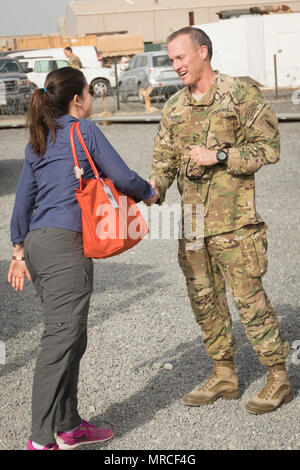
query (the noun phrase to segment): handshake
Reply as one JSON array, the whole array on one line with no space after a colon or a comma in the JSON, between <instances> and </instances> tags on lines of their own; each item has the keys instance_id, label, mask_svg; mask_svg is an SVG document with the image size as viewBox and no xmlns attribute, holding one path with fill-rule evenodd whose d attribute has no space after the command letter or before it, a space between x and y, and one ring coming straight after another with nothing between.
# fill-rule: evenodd
<instances>
[{"instance_id":1,"label":"handshake","mask_svg":"<svg viewBox=\"0 0 300 470\"><path fill-rule=\"evenodd\" d=\"M153 179L148 180L148 181L154 189L155 195L150 198L143 200L143 201L147 206L151 206L151 205L156 203L160 196L157 186L156 181Z\"/></svg>"}]
</instances>

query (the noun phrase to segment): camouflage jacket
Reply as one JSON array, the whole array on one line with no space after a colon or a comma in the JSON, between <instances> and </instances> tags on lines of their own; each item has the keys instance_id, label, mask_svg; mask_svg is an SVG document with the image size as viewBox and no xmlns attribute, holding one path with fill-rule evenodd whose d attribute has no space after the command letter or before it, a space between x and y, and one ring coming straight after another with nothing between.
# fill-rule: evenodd
<instances>
[{"instance_id":1,"label":"camouflage jacket","mask_svg":"<svg viewBox=\"0 0 300 470\"><path fill-rule=\"evenodd\" d=\"M257 88L243 80L227 76L218 72L210 88L200 101L196 102L189 89L185 87L170 98L163 109L159 132L155 139L154 152L151 177L156 180L160 193L160 204L164 201L166 191L177 176L179 190L183 204L204 204L204 237L232 231L249 224L256 224L262 221L255 208L255 188L254 173L264 165L279 161L280 145L277 118ZM211 149L228 149L227 165L217 164L211 167L202 167L189 159L189 150L194 144Z\"/></svg>"},{"instance_id":2,"label":"camouflage jacket","mask_svg":"<svg viewBox=\"0 0 300 470\"><path fill-rule=\"evenodd\" d=\"M68 64L70 67L78 69L82 68L82 64L79 58L79 57L72 53L72 55L70 57Z\"/></svg>"}]
</instances>

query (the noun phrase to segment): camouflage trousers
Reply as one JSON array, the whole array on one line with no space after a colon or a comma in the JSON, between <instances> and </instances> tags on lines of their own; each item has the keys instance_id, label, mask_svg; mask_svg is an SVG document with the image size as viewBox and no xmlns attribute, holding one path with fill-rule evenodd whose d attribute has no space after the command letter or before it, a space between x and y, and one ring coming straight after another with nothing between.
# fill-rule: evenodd
<instances>
[{"instance_id":1,"label":"camouflage trousers","mask_svg":"<svg viewBox=\"0 0 300 470\"><path fill-rule=\"evenodd\" d=\"M232 358L236 352L236 346L232 328L232 321L226 298L226 284L234 301L247 336L262 365L269 366L284 362L289 350L288 343L281 339L278 319L264 290L261 279L267 268L267 247L266 226L263 224L247 226L233 232L213 236L205 238L202 247L197 250L191 249L190 241L186 239L179 240L179 263L186 279L189 298L197 322L200 326L204 345L208 356L214 360L224 360Z\"/></svg>"}]
</instances>

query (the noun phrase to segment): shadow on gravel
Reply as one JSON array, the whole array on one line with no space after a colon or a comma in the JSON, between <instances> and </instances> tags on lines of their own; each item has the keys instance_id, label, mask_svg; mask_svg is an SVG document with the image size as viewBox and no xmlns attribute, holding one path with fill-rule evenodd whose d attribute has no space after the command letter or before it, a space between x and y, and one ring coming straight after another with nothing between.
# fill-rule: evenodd
<instances>
[{"instance_id":1,"label":"shadow on gravel","mask_svg":"<svg viewBox=\"0 0 300 470\"><path fill-rule=\"evenodd\" d=\"M99 317L98 312L90 315L89 324L90 327L100 323L107 318L115 314L118 314L133 305L139 305L141 299L154 294L157 289L165 288L167 293L168 283L162 281L164 273L153 268L153 265L137 265L129 263L95 261L94 265L95 269L94 282L94 294L98 296L104 294L104 300L101 309L101 316ZM99 297L94 297L97 305ZM93 296L90 304L93 307Z\"/></svg>"},{"instance_id":2,"label":"shadow on gravel","mask_svg":"<svg viewBox=\"0 0 300 470\"><path fill-rule=\"evenodd\" d=\"M88 324L89 328L102 323L109 317L124 311L134 303L138 303L140 299L152 295L158 287L162 287L161 280L162 273L148 265L139 265L116 262L96 261L95 266L95 282L94 295L98 295L94 305L100 305L90 316ZM0 261L0 270L2 274L0 282L1 315L0 340L5 341L20 335L24 332L43 327L42 320L42 306L32 283L27 282L23 292L15 292L7 281L7 275L10 261ZM13 351L14 357L13 363L7 357L7 364L2 368L1 375L9 373L23 366L37 356L39 347L33 348L26 344L18 351ZM167 288L167 284L162 286Z\"/></svg>"},{"instance_id":3,"label":"shadow on gravel","mask_svg":"<svg viewBox=\"0 0 300 470\"><path fill-rule=\"evenodd\" d=\"M169 406L175 401L181 400L182 396L206 380L212 372L212 361L207 357L200 337L195 340L184 343L161 356L154 357L152 361L147 361L139 366L136 371L138 374L143 367L149 368L154 367L156 363L163 364L169 361L173 366L172 372L160 367L156 375L150 380L138 392L121 402L114 403L102 414L94 417L92 421L99 426L105 425L113 427L117 437L121 437L148 422L152 421L156 413ZM234 330L237 342L236 366L242 395L252 383L266 375L266 370L259 362L245 335L243 327L238 320L234 322ZM281 321L281 329L283 338L287 340L291 346L295 339L295 331L300 331L300 320L296 310L289 305L282 305L277 307L278 314L283 317ZM292 383L294 400L300 389L300 366L292 363L287 370Z\"/></svg>"},{"instance_id":4,"label":"shadow on gravel","mask_svg":"<svg viewBox=\"0 0 300 470\"><path fill-rule=\"evenodd\" d=\"M15 193L20 175L23 165L23 160L13 159L6 160L0 160L0 197L6 195Z\"/></svg>"}]
</instances>

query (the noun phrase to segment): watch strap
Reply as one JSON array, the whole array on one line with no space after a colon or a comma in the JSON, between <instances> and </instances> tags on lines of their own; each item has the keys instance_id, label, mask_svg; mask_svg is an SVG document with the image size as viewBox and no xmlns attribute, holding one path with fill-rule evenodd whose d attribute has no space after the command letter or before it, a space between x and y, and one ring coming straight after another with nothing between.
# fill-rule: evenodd
<instances>
[{"instance_id":1,"label":"watch strap","mask_svg":"<svg viewBox=\"0 0 300 470\"><path fill-rule=\"evenodd\" d=\"M24 256L20 256L14 255L12 256L12 260L21 261L25 261L25 260Z\"/></svg>"}]
</instances>

